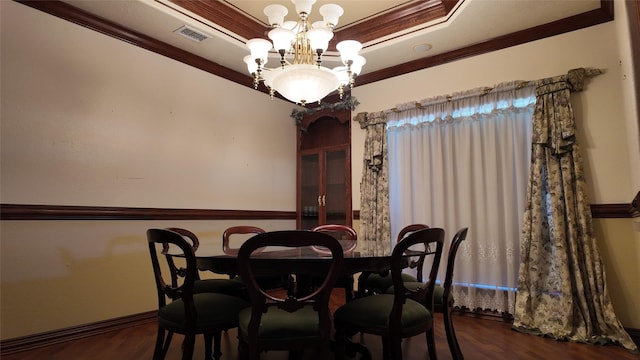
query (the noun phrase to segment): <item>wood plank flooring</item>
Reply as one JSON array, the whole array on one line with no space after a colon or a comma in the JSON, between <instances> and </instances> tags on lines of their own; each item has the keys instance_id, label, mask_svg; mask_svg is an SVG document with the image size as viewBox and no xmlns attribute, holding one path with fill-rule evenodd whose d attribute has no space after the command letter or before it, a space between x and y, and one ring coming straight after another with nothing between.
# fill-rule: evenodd
<instances>
[{"instance_id":1,"label":"wood plank flooring","mask_svg":"<svg viewBox=\"0 0 640 360\"><path fill-rule=\"evenodd\" d=\"M522 334L512 330L510 324L499 320L480 319L468 316L453 316L460 344L466 360L493 360L498 359L521 360L543 360L569 359L592 360L614 359L619 360L640 360L640 355L630 353L622 347L614 346L600 346L556 341L551 339ZM86 359L99 360L128 360L151 359L156 335L156 326L153 322L68 342L3 356L1 360L33 360L37 359L66 360ZM428 360L425 336L418 336L403 341L405 360ZM451 360L443 327L442 314L436 314L435 321L438 360ZM222 359L237 359L237 342L235 328L222 336ZM379 338L365 335L363 339L373 356L373 360L381 360L380 351L381 347ZM175 334L167 359L180 359L182 336ZM262 355L262 360L287 360L287 354L282 352L268 352ZM201 359L204 354L202 336L196 340L195 359ZM313 360L313 351L305 357ZM359 340L358 334L353 340Z\"/></svg>"}]
</instances>

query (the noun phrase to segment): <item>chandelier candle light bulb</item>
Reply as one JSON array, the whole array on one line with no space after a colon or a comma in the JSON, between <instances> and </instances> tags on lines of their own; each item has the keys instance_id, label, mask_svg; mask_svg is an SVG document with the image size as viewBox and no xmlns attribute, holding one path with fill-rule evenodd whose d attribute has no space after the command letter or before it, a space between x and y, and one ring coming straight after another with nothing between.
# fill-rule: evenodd
<instances>
[{"instance_id":1,"label":"chandelier candle light bulb","mask_svg":"<svg viewBox=\"0 0 640 360\"><path fill-rule=\"evenodd\" d=\"M268 34L270 41L263 39L249 39L246 44L251 53L243 59L254 79L255 89L261 81L267 86L272 97L277 92L289 100L302 105L320 100L337 89L341 99L346 85L353 87L355 77L359 74L367 59L358 54L363 45L355 40L346 40L338 43L336 47L340 54L341 61L345 65L330 69L322 65L322 55L327 51L329 42L333 37L333 31L343 13L343 9L339 5L327 4L320 7L319 11L324 21L318 21L310 25L308 17L316 0L291 0L299 17L297 22L285 21L288 10L284 5L269 5L263 10L272 29ZM280 66L272 69L265 67L270 49L277 51L280 56Z\"/></svg>"}]
</instances>

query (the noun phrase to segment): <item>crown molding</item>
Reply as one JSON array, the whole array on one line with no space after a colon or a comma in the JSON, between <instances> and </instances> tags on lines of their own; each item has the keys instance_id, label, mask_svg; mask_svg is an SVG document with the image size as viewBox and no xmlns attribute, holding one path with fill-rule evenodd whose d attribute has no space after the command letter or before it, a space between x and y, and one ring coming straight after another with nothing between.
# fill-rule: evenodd
<instances>
[{"instance_id":1,"label":"crown molding","mask_svg":"<svg viewBox=\"0 0 640 360\"><path fill-rule=\"evenodd\" d=\"M601 0L600 8L546 24L502 36L463 48L360 75L357 80L358 86L383 80L396 76L423 69L533 41L613 20L613 0ZM251 76L240 73L214 62L208 60L86 12L61 1L37 1L13 0L22 4L156 53L253 89L253 80ZM457 4L458 0L433 0L415 2L346 28L336 31L339 37L347 37L366 42L369 37L380 37L414 25L420 21L429 21L445 15ZM247 38L263 36L267 28L238 11L219 1L211 0L171 0L176 4L210 17L214 15L220 24ZM262 85L259 90L268 92Z\"/></svg>"}]
</instances>

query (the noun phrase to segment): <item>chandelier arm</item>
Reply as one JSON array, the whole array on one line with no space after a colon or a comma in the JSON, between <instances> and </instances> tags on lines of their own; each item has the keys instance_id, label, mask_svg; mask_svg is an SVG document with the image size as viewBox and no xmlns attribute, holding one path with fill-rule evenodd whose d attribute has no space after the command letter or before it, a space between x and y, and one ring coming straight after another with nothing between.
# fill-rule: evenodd
<instances>
[{"instance_id":1,"label":"chandelier arm","mask_svg":"<svg viewBox=\"0 0 640 360\"><path fill-rule=\"evenodd\" d=\"M352 71L351 66L353 63L353 61L351 60L347 60L345 63L345 64L347 68L347 73L348 75L350 88L353 89L354 83L355 83L354 79L354 75Z\"/></svg>"},{"instance_id":2,"label":"chandelier arm","mask_svg":"<svg viewBox=\"0 0 640 360\"><path fill-rule=\"evenodd\" d=\"M286 51L287 50L283 49L278 50L278 51L281 57L280 63L281 63L282 68L284 68L286 64L287 63L285 58L286 52Z\"/></svg>"}]
</instances>

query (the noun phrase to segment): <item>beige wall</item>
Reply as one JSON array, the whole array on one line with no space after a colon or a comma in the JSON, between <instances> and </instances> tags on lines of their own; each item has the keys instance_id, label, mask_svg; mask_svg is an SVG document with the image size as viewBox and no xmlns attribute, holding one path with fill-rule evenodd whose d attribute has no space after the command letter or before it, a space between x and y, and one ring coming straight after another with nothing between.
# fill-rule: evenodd
<instances>
[{"instance_id":1,"label":"beige wall","mask_svg":"<svg viewBox=\"0 0 640 360\"><path fill-rule=\"evenodd\" d=\"M196 233L204 246L212 244L220 246L222 233L226 227L247 223L240 221L164 221L3 221L1 230L2 242L2 280L1 323L2 339L32 334L150 311L157 307L156 292L144 232L149 228L180 227L189 229ZM295 221L251 221L252 224L268 230L295 228Z\"/></svg>"},{"instance_id":2,"label":"beige wall","mask_svg":"<svg viewBox=\"0 0 640 360\"><path fill-rule=\"evenodd\" d=\"M605 73L588 81L586 91L572 95L572 102L577 120L578 140L582 150L591 202L596 204L629 203L640 188L640 154L638 148L638 129L635 114L636 102L633 91L633 76L624 2L615 2L616 21L467 59L354 88L353 94L361 103L354 113L379 111L393 108L397 104L513 80L533 80L567 73L570 68L587 67L605 69ZM634 232L632 219L600 219L595 222L600 250L604 259L611 298L619 318L625 327L640 328L640 281L640 232ZM353 193L358 195L361 178L364 133L355 122L352 131ZM354 196L353 209L360 209L359 199Z\"/></svg>"},{"instance_id":3,"label":"beige wall","mask_svg":"<svg viewBox=\"0 0 640 360\"><path fill-rule=\"evenodd\" d=\"M195 208L292 210L295 203L295 154L295 121L288 116L294 106L210 74L14 2L2 1L2 129L2 203Z\"/></svg>"},{"instance_id":4,"label":"beige wall","mask_svg":"<svg viewBox=\"0 0 640 360\"><path fill-rule=\"evenodd\" d=\"M1 203L226 209L295 210L295 128L289 116L291 105L198 70L72 24L14 2L0 1L2 98L1 139ZM143 231L151 227L180 226L194 230L205 243L218 244L223 228L240 222L217 221L1 221L0 226L1 338L7 339L151 310L156 307ZM355 88L354 94L361 103L356 112L382 110L407 101L518 79L533 79L565 73L570 68L585 66L607 69L607 73L590 81L585 92L575 97L592 201L596 203L624 203L640 188L638 145L629 134L638 131L630 112L628 64L631 51L624 49L623 23L616 3L616 21L548 39ZM640 303L640 290L637 282L640 253L639 233L631 231L631 219L595 220L613 303L624 326L640 328L640 314L632 305ZM363 134L354 123L353 142L354 209L360 209L359 196ZM268 230L294 227L294 221L252 221ZM560 58L544 57L561 49Z\"/></svg>"},{"instance_id":5,"label":"beige wall","mask_svg":"<svg viewBox=\"0 0 640 360\"><path fill-rule=\"evenodd\" d=\"M594 232L597 239L601 257L605 266L607 285L613 306L620 320L625 327L640 329L640 310L638 306L640 302L640 287L638 279L640 278L640 231L634 231L630 219L594 219Z\"/></svg>"},{"instance_id":6,"label":"beige wall","mask_svg":"<svg viewBox=\"0 0 640 360\"><path fill-rule=\"evenodd\" d=\"M1 25L2 106L1 111L1 203L223 209L274 210L290 211L295 209L296 160L295 123L289 116L292 105L180 63L89 30L12 1L0 1ZM223 229L238 222L210 221L2 221L0 225L1 257L1 334L5 339L148 311L157 307L144 231L151 227L186 226L201 236L204 243L219 243ZM272 230L295 227L295 221L254 221L256 225Z\"/></svg>"}]
</instances>

